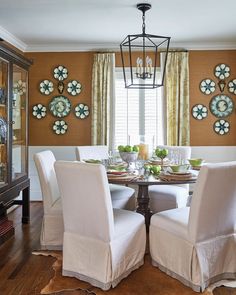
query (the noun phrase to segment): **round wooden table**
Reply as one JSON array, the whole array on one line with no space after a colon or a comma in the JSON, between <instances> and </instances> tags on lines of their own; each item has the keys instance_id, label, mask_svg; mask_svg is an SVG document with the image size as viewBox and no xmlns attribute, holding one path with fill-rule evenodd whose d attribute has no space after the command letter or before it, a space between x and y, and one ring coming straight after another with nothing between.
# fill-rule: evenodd
<instances>
[{"instance_id":1,"label":"round wooden table","mask_svg":"<svg viewBox=\"0 0 236 295\"><path fill-rule=\"evenodd\" d=\"M135 174L133 178L119 178L111 177L113 178L108 178L109 183L118 184L130 185L130 184L139 186L138 187L137 207L136 212L140 213L145 216L145 221L147 230L148 230L152 213L150 210L149 203L149 198L148 187L151 185L167 185L188 184L192 184L196 182L197 176L191 179L187 180L169 180L169 181L158 179L151 175L146 178L147 179L136 177L135 178Z\"/></svg>"}]
</instances>

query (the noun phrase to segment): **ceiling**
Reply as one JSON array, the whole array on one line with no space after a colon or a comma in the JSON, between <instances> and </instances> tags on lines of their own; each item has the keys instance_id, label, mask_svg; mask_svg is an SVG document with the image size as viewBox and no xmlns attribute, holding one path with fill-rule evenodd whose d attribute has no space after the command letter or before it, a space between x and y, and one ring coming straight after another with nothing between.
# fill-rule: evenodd
<instances>
[{"instance_id":1,"label":"ceiling","mask_svg":"<svg viewBox=\"0 0 236 295\"><path fill-rule=\"evenodd\" d=\"M236 0L221 0L152 0L148 1L120 0L22 0L0 0L0 37L24 51L60 51L113 50L118 49L121 41L129 34L141 33L142 20L140 11L136 9L136 4L142 2L152 4L152 9L146 13L146 32L157 35L171 36L171 48L179 47L189 49L236 49Z\"/></svg>"}]
</instances>

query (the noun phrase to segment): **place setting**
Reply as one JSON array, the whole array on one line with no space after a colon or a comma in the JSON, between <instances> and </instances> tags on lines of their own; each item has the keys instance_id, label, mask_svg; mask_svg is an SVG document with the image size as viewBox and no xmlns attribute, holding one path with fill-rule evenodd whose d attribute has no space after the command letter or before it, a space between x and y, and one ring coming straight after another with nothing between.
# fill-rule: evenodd
<instances>
[{"instance_id":1,"label":"place setting","mask_svg":"<svg viewBox=\"0 0 236 295\"><path fill-rule=\"evenodd\" d=\"M190 170L190 165L186 164L183 164L179 165L175 164L167 167L167 169L166 169L159 174L159 179L169 181L179 181L196 180L197 176L197 175Z\"/></svg>"}]
</instances>

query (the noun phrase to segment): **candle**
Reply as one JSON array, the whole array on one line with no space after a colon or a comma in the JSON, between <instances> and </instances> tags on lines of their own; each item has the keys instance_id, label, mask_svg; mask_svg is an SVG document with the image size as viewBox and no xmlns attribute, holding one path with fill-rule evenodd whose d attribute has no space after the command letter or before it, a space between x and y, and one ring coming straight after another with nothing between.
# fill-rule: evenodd
<instances>
[{"instance_id":1,"label":"candle","mask_svg":"<svg viewBox=\"0 0 236 295\"><path fill-rule=\"evenodd\" d=\"M149 155L148 150L148 144L140 143L139 146L139 158L143 160L147 160L148 158L148 153Z\"/></svg>"}]
</instances>

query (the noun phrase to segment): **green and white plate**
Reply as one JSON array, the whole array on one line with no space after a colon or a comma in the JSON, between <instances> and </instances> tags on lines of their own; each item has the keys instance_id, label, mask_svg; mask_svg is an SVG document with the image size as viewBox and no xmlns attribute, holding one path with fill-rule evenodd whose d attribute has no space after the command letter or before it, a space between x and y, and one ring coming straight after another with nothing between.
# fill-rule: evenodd
<instances>
[{"instance_id":1,"label":"green and white plate","mask_svg":"<svg viewBox=\"0 0 236 295\"><path fill-rule=\"evenodd\" d=\"M32 110L32 114L35 118L40 119L44 118L46 115L46 107L44 105L40 104L37 104L33 106Z\"/></svg>"},{"instance_id":2,"label":"green and white plate","mask_svg":"<svg viewBox=\"0 0 236 295\"><path fill-rule=\"evenodd\" d=\"M54 116L57 117L61 118L67 116L70 112L71 108L71 104L69 99L66 97L62 95L60 96L55 96L51 101L49 105L49 109Z\"/></svg>"},{"instance_id":3,"label":"green and white plate","mask_svg":"<svg viewBox=\"0 0 236 295\"><path fill-rule=\"evenodd\" d=\"M67 68L61 65L60 65L54 69L53 72L54 78L60 81L62 81L68 77L68 72Z\"/></svg>"},{"instance_id":4,"label":"green and white plate","mask_svg":"<svg viewBox=\"0 0 236 295\"><path fill-rule=\"evenodd\" d=\"M217 121L214 124L213 128L216 133L220 135L224 135L228 133L230 129L230 123L227 121L222 119Z\"/></svg>"},{"instance_id":5,"label":"green and white plate","mask_svg":"<svg viewBox=\"0 0 236 295\"><path fill-rule=\"evenodd\" d=\"M89 116L89 107L86 105L82 103L79 103L75 108L75 115L77 118L84 119Z\"/></svg>"},{"instance_id":6,"label":"green and white plate","mask_svg":"<svg viewBox=\"0 0 236 295\"><path fill-rule=\"evenodd\" d=\"M72 81L70 81L67 86L67 92L73 96L80 94L82 86L81 85L78 81L74 80Z\"/></svg>"},{"instance_id":7,"label":"green and white plate","mask_svg":"<svg viewBox=\"0 0 236 295\"><path fill-rule=\"evenodd\" d=\"M47 95L48 95L53 92L54 88L53 86L53 82L49 80L44 80L40 82L39 89L42 94Z\"/></svg>"},{"instance_id":8,"label":"green and white plate","mask_svg":"<svg viewBox=\"0 0 236 295\"><path fill-rule=\"evenodd\" d=\"M223 80L229 77L230 75L230 67L228 65L224 64L218 64L215 68L215 73L214 73L217 78L221 80Z\"/></svg>"},{"instance_id":9,"label":"green and white plate","mask_svg":"<svg viewBox=\"0 0 236 295\"><path fill-rule=\"evenodd\" d=\"M212 80L208 78L203 80L200 83L200 88L201 92L207 95L208 95L214 92L216 88L216 83Z\"/></svg>"},{"instance_id":10,"label":"green and white plate","mask_svg":"<svg viewBox=\"0 0 236 295\"><path fill-rule=\"evenodd\" d=\"M66 133L68 129L68 127L67 123L63 120L58 120L54 122L53 127L53 131L58 135L62 135Z\"/></svg>"},{"instance_id":11,"label":"green and white plate","mask_svg":"<svg viewBox=\"0 0 236 295\"><path fill-rule=\"evenodd\" d=\"M232 99L228 96L223 94L219 94L219 95L214 96L210 102L210 109L213 115L214 115L219 118L223 118L228 116L233 113L234 107L234 103Z\"/></svg>"},{"instance_id":12,"label":"green and white plate","mask_svg":"<svg viewBox=\"0 0 236 295\"><path fill-rule=\"evenodd\" d=\"M228 84L228 88L229 92L235 94L236 96L236 79L231 80Z\"/></svg>"},{"instance_id":13,"label":"green and white plate","mask_svg":"<svg viewBox=\"0 0 236 295\"><path fill-rule=\"evenodd\" d=\"M196 104L198 105L194 105L192 109L192 115L195 119L200 120L202 120L207 117L208 113L208 111L207 107L201 104Z\"/></svg>"}]
</instances>

